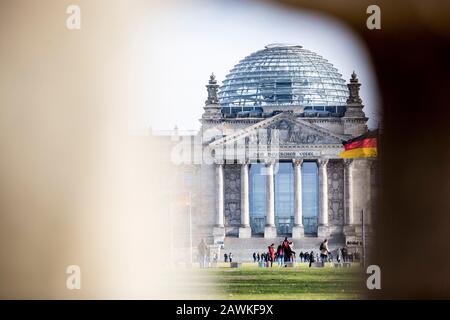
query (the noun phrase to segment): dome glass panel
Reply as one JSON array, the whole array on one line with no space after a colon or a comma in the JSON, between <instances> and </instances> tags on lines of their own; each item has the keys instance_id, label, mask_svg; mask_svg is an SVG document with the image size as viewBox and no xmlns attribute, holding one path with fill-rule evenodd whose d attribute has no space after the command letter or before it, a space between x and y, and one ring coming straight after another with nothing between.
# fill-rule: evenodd
<instances>
[{"instance_id":1,"label":"dome glass panel","mask_svg":"<svg viewBox=\"0 0 450 320\"><path fill-rule=\"evenodd\" d=\"M246 57L235 66L226 77L219 91L219 101L224 113L235 113L241 111L261 110L263 106L286 106L287 110L291 106L311 107L306 109L316 110L318 106L332 113L340 112L345 107L348 96L348 90L346 84L341 75L335 67L321 56L297 45L273 44Z\"/></svg>"}]
</instances>

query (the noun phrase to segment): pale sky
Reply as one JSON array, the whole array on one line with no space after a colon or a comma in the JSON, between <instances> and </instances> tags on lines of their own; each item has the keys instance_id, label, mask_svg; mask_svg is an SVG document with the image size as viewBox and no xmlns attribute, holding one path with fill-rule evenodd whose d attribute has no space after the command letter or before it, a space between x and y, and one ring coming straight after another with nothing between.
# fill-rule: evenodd
<instances>
[{"instance_id":1,"label":"pale sky","mask_svg":"<svg viewBox=\"0 0 450 320\"><path fill-rule=\"evenodd\" d=\"M370 118L369 127L377 126L378 120L376 110L379 104L376 81L368 54L362 43L352 31L339 21L318 13L309 11L294 11L290 8L280 7L261 1L229 1L184 0L171 2L150 10L144 21L139 21L139 27L133 38L134 68L137 75L138 115L135 121L138 130L147 130L150 126L154 130L164 130L173 129L176 124L180 130L198 130L206 96L206 84L212 71L215 73L220 84L226 74L243 58L271 43L291 43L300 45L321 55L335 66L347 82L354 69L362 85L361 92L366 114Z\"/></svg>"}]
</instances>

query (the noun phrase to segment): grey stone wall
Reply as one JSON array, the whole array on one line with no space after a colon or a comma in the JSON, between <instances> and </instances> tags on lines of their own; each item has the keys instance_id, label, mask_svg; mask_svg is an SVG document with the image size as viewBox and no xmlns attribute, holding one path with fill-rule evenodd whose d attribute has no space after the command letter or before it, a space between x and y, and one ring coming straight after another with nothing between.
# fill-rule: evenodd
<instances>
[{"instance_id":1,"label":"grey stone wall","mask_svg":"<svg viewBox=\"0 0 450 320\"><path fill-rule=\"evenodd\" d=\"M212 230L214 226L216 213L215 206L216 195L215 192L215 165L202 165L197 167L196 167L193 184L192 193L192 223L194 239L194 244L197 244L204 237L208 242L212 242Z\"/></svg>"},{"instance_id":2,"label":"grey stone wall","mask_svg":"<svg viewBox=\"0 0 450 320\"><path fill-rule=\"evenodd\" d=\"M344 224L344 218L345 212L344 205L345 201L344 194L344 168L342 160L330 160L328 164L328 215L329 223L332 233L336 233L341 231Z\"/></svg>"},{"instance_id":3,"label":"grey stone wall","mask_svg":"<svg viewBox=\"0 0 450 320\"><path fill-rule=\"evenodd\" d=\"M377 160L371 160L368 166L370 170L370 205L368 215L368 222L371 224L375 224L377 215L376 216L378 201L378 196L379 184L378 165Z\"/></svg>"},{"instance_id":4,"label":"grey stone wall","mask_svg":"<svg viewBox=\"0 0 450 320\"><path fill-rule=\"evenodd\" d=\"M226 164L224 167L224 211L226 231L228 235L235 234L237 231L240 224L241 190L241 181L240 177L241 171L241 166L238 164Z\"/></svg>"},{"instance_id":5,"label":"grey stone wall","mask_svg":"<svg viewBox=\"0 0 450 320\"><path fill-rule=\"evenodd\" d=\"M366 217L370 208L370 175L369 160L363 159L355 159L353 169L353 204L354 224L361 224L361 210L365 210Z\"/></svg>"},{"instance_id":6,"label":"grey stone wall","mask_svg":"<svg viewBox=\"0 0 450 320\"><path fill-rule=\"evenodd\" d=\"M351 119L343 118L344 130L344 134L353 136L357 136L367 132L367 127L365 118L361 118Z\"/></svg>"},{"instance_id":7,"label":"grey stone wall","mask_svg":"<svg viewBox=\"0 0 450 320\"><path fill-rule=\"evenodd\" d=\"M299 119L306 120L312 124L316 125L331 131L332 132L338 134L344 134L344 127L342 123L340 118L336 118L328 119L330 118L325 119L321 118L301 118Z\"/></svg>"}]
</instances>

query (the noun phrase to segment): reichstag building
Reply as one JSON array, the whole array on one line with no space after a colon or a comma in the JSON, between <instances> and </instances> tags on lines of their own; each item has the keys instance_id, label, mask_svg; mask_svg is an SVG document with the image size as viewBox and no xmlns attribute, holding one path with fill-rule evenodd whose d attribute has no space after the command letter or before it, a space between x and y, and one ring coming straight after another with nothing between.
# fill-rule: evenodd
<instances>
[{"instance_id":1,"label":"reichstag building","mask_svg":"<svg viewBox=\"0 0 450 320\"><path fill-rule=\"evenodd\" d=\"M350 75L348 84L334 66L321 56L298 45L272 44L242 59L229 73L220 87L213 74L206 86L208 95L201 120L201 129L193 139L193 148L202 150L202 156L185 167L191 176L190 189L192 193L190 205L195 241L204 238L210 243L221 244L225 250L249 243L256 247L261 245L261 249L281 237L288 236L302 245L302 240L332 238L341 243L354 241L361 233L361 211L368 226L373 218L373 205L376 194L376 170L375 159L341 159L342 142L367 132L367 122L359 92L360 85L356 73Z\"/></svg>"}]
</instances>

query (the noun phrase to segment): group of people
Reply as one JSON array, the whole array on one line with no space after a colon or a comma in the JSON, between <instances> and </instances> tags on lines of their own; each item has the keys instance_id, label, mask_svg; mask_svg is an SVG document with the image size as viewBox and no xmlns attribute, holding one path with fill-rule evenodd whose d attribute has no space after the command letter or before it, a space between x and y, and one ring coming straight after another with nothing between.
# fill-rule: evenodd
<instances>
[{"instance_id":1,"label":"group of people","mask_svg":"<svg viewBox=\"0 0 450 320\"><path fill-rule=\"evenodd\" d=\"M261 266L268 267L273 267L274 261L280 267L284 266L286 267L288 263L296 261L296 253L293 249L293 242L289 241L286 236L275 249L275 244L273 243L268 246L266 252L253 252L253 261ZM300 251L299 256L300 262L304 262L309 263L309 267L311 267L313 263L321 261L321 263L333 261L333 255L328 246L328 239L326 239L320 244L319 251L320 252L314 253L314 251L306 252ZM359 256L357 253L349 255L347 247L335 249L335 255L336 262L340 263L341 261L346 262L358 260ZM200 267L204 268L208 266L209 259L208 250L208 246L203 238L198 246L198 255ZM231 252L223 254L224 262L233 262L233 256ZM213 258L213 262L217 262L217 254L214 253Z\"/></svg>"},{"instance_id":2,"label":"group of people","mask_svg":"<svg viewBox=\"0 0 450 320\"><path fill-rule=\"evenodd\" d=\"M277 262L278 266L286 265L287 262L294 262L296 258L296 254L293 249L293 245L292 241L288 241L287 236L277 247L275 251L275 244L273 243L268 246L268 251L260 254L260 253L253 252L253 261L268 267L272 267L274 262Z\"/></svg>"},{"instance_id":3,"label":"group of people","mask_svg":"<svg viewBox=\"0 0 450 320\"><path fill-rule=\"evenodd\" d=\"M279 266L286 266L288 262L292 262L296 261L296 253L293 249L293 245L292 241L288 241L287 236L278 246L276 250L273 243L268 246L268 251L263 253L255 252L253 254L253 261L258 263L262 266L268 267L272 267L275 260ZM300 251L299 256L300 262L304 262L309 263L310 268L314 262L320 261L321 263L333 261L333 255L328 246L328 239L326 239L320 244L319 251L320 252L314 253L314 251L306 252ZM336 260L339 264L343 259L343 262L348 262L350 257L347 248L343 247L336 250Z\"/></svg>"},{"instance_id":4,"label":"group of people","mask_svg":"<svg viewBox=\"0 0 450 320\"><path fill-rule=\"evenodd\" d=\"M324 262L331 262L336 261L337 263L344 262L348 262L359 261L360 257L359 253L355 252L351 254L348 253L347 247L337 248L334 253L328 250L327 241L326 239L322 244L323 244L320 249L320 256L317 252L314 258L314 251L308 252L300 252L299 256L300 262L310 262L311 258L313 260Z\"/></svg>"},{"instance_id":5,"label":"group of people","mask_svg":"<svg viewBox=\"0 0 450 320\"><path fill-rule=\"evenodd\" d=\"M231 251L230 253L226 254L228 253L224 253L224 262L231 262L229 263L233 262L233 257Z\"/></svg>"}]
</instances>

